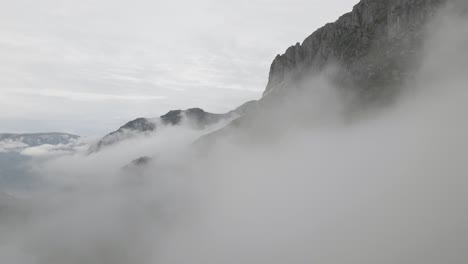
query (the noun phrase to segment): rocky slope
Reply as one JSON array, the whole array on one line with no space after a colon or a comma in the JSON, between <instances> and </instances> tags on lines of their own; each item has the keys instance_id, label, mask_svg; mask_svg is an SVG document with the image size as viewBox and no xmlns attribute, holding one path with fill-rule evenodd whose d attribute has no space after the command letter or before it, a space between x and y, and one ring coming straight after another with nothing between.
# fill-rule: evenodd
<instances>
[{"instance_id":1,"label":"rocky slope","mask_svg":"<svg viewBox=\"0 0 468 264\"><path fill-rule=\"evenodd\" d=\"M155 132L159 126L176 126L184 123L194 129L203 129L220 121L241 115L250 110L254 107L256 101L252 101L243 105L237 109L224 114L216 114L207 112L199 108L192 108L185 110L172 110L158 118L138 118L129 122L118 129L102 138L91 150L91 152L99 151L102 148L133 137L137 135L148 134Z\"/></svg>"}]
</instances>

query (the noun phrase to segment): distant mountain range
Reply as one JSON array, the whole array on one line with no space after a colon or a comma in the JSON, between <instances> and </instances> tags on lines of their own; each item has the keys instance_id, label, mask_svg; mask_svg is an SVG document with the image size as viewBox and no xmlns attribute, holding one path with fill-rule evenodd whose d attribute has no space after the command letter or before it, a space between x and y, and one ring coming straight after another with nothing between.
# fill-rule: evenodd
<instances>
[{"instance_id":1,"label":"distant mountain range","mask_svg":"<svg viewBox=\"0 0 468 264\"><path fill-rule=\"evenodd\" d=\"M0 133L0 152L13 151L47 144L50 145L68 144L78 139L80 136L64 133L57 133L44 133L22 134Z\"/></svg>"}]
</instances>

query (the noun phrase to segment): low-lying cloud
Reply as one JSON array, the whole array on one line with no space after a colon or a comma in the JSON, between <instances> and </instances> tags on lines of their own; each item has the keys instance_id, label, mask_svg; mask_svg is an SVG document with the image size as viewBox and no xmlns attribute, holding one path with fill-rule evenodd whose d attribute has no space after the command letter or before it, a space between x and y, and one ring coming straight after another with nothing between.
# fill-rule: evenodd
<instances>
[{"instance_id":1,"label":"low-lying cloud","mask_svg":"<svg viewBox=\"0 0 468 264\"><path fill-rule=\"evenodd\" d=\"M270 128L285 131L273 137L265 134L268 144L248 144L218 139L215 146L202 154L191 148L193 140L210 131L199 131L184 127L168 127L150 137L134 138L91 155L79 154L61 157L42 164L37 169L49 182L49 188L9 204L0 216L0 261L7 263L114 263L271 263L435 263L465 263L467 258L467 170L468 125L466 120L468 93L465 88L468 82L467 65L468 20L450 10L429 26L432 32L426 43L426 55L417 77L407 84L406 93L393 105L356 122L343 122L339 117L331 126L327 120L339 116L340 111L325 116L324 121L312 126L291 125L282 117ZM153 158L145 167L121 169L133 160L142 156ZM326 94L321 104L340 109L334 94ZM299 113L311 107L298 105Z\"/></svg>"}]
</instances>

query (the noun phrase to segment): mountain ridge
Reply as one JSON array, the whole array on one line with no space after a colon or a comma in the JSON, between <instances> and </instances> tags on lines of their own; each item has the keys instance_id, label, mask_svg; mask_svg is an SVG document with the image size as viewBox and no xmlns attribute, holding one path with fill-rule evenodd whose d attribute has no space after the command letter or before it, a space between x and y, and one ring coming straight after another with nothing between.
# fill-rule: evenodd
<instances>
[{"instance_id":1,"label":"mountain ridge","mask_svg":"<svg viewBox=\"0 0 468 264\"><path fill-rule=\"evenodd\" d=\"M158 127L165 126L175 126L180 125L184 122L194 129L203 129L207 126L214 124L220 121L245 114L255 108L256 101L248 101L234 110L221 114L207 112L200 108L191 108L184 110L171 110L165 114L155 118L148 118L140 117L128 122L115 131L112 132L103 137L96 145L91 148L91 152L96 152L106 146L112 145L123 140L129 139L134 137L134 133L149 134L157 131Z\"/></svg>"},{"instance_id":2,"label":"mountain ridge","mask_svg":"<svg viewBox=\"0 0 468 264\"><path fill-rule=\"evenodd\" d=\"M263 94L259 100L250 101L225 115L235 112L240 116L222 129L204 136L196 142L206 141L214 135L219 136L227 133L226 131L244 126L259 126L252 116L261 112L267 112L278 106L277 102L300 86L301 81L307 78L321 73L331 66L337 66L330 76L326 76L331 82L343 91L353 94L354 105L363 105L381 100L390 100L397 95L405 82L413 77L417 69L425 34L425 25L448 0L362 0L353 7L352 11L340 16L334 23L328 23L305 38L303 42L287 48L284 54L277 55L271 64L267 85ZM156 130L151 125L147 126L143 124L143 132ZM178 113L183 110L170 111L167 115ZM136 119L145 122L149 119ZM244 107L249 110L238 111Z\"/></svg>"}]
</instances>

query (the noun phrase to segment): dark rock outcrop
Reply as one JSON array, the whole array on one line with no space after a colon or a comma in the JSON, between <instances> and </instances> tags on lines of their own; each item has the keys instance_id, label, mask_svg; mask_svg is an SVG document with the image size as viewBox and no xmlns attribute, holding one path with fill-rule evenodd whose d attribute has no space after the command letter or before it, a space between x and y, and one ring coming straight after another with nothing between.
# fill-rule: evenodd
<instances>
[{"instance_id":1,"label":"dark rock outcrop","mask_svg":"<svg viewBox=\"0 0 468 264\"><path fill-rule=\"evenodd\" d=\"M118 132L120 130L132 130L144 132L148 131L152 131L156 129L156 124L150 120L145 118L138 118L136 119L131 121L126 124L120 128L119 128Z\"/></svg>"},{"instance_id":2,"label":"dark rock outcrop","mask_svg":"<svg viewBox=\"0 0 468 264\"><path fill-rule=\"evenodd\" d=\"M229 118L231 115L230 113L226 114L215 114L206 112L202 109L198 108L193 108L185 110L173 110L164 115L160 117L163 124L168 125L179 125L185 117L188 124L198 129L202 129L209 125L215 124L216 123L223 119Z\"/></svg>"},{"instance_id":3,"label":"dark rock outcrop","mask_svg":"<svg viewBox=\"0 0 468 264\"><path fill-rule=\"evenodd\" d=\"M125 172L135 172L135 170L139 170L139 169L143 168L149 164L153 161L153 157L143 156L141 157L136 159L132 161L121 169Z\"/></svg>"}]
</instances>

